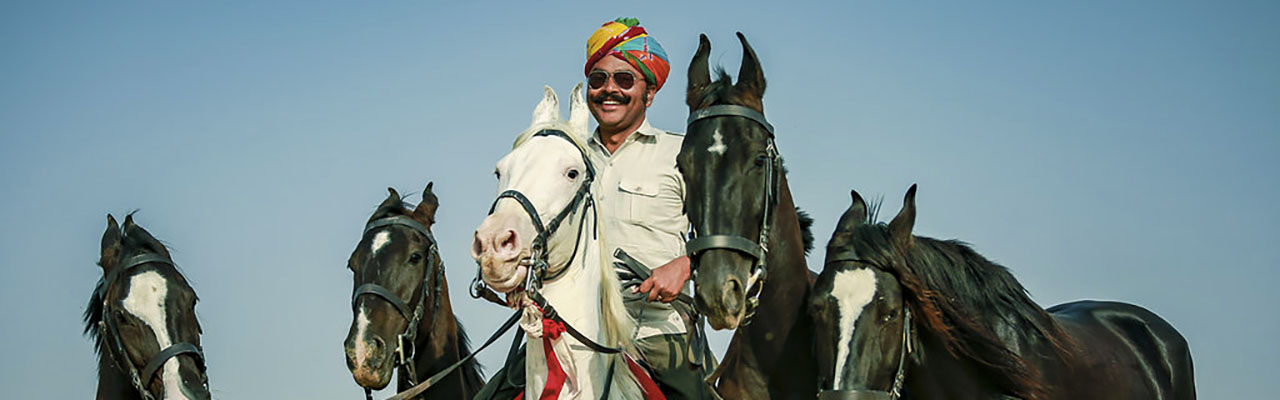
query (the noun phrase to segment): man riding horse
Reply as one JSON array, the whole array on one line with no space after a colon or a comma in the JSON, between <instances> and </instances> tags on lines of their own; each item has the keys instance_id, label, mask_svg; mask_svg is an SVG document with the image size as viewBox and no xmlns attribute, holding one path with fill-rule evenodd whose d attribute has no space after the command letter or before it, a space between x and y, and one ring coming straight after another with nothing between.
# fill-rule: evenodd
<instances>
[{"instance_id":1,"label":"man riding horse","mask_svg":"<svg viewBox=\"0 0 1280 400\"><path fill-rule=\"evenodd\" d=\"M585 70L588 86L588 108L599 125L589 144L589 155L600 174L595 181L603 255L613 258L622 282L628 311L637 323L636 345L664 394L671 399L700 399L713 397L712 390L704 383L705 369L702 349L690 350L691 324L689 297L690 260L685 254L685 235L690 225L683 209L684 181L674 162L684 138L681 134L654 128L647 122L646 111L667 79L670 68L667 55L659 43L633 18L620 18L600 26L588 39ZM520 383L522 360L508 360L505 368L497 374L477 398L486 399L509 392L509 386Z\"/></svg>"}]
</instances>

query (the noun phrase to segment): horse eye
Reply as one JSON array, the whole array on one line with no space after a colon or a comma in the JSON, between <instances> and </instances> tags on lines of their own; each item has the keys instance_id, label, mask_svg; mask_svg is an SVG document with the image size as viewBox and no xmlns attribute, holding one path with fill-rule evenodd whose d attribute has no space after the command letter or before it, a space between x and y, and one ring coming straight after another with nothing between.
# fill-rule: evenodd
<instances>
[{"instance_id":1,"label":"horse eye","mask_svg":"<svg viewBox=\"0 0 1280 400\"><path fill-rule=\"evenodd\" d=\"M579 174L579 171L575 169L572 169L567 172L568 178L572 180L577 178Z\"/></svg>"},{"instance_id":2,"label":"horse eye","mask_svg":"<svg viewBox=\"0 0 1280 400\"><path fill-rule=\"evenodd\" d=\"M412 253L409 259L409 263L415 264L422 260L422 255L418 253Z\"/></svg>"},{"instance_id":3,"label":"horse eye","mask_svg":"<svg viewBox=\"0 0 1280 400\"><path fill-rule=\"evenodd\" d=\"M767 160L767 156L761 155L756 158L755 163L758 166L763 166Z\"/></svg>"}]
</instances>

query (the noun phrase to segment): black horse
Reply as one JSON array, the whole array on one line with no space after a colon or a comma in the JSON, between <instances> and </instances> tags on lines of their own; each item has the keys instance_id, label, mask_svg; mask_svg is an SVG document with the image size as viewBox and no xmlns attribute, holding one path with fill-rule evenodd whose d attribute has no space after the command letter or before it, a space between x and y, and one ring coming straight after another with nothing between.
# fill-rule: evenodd
<instances>
[{"instance_id":1,"label":"black horse","mask_svg":"<svg viewBox=\"0 0 1280 400\"><path fill-rule=\"evenodd\" d=\"M1144 308L1120 302L1078 301L1041 310L1007 269L986 259L965 244L911 235L916 215L914 184L906 195L904 207L888 225L874 223L862 198L854 191L852 205L839 222L827 250L826 265L815 286L810 310L818 326L815 344L820 360L822 399L892 399L903 393L915 398L992 399L1195 399L1192 361L1187 342L1170 324Z\"/></svg>"},{"instance_id":2,"label":"black horse","mask_svg":"<svg viewBox=\"0 0 1280 400\"><path fill-rule=\"evenodd\" d=\"M811 346L812 324L806 310L811 280L804 256L813 241L807 230L808 219L793 204L782 162L774 143L772 126L764 119L762 98L766 82L755 53L742 34L738 34L744 53L736 85L722 69L713 83L708 70L709 40L703 34L690 66L687 101L690 110L689 127L676 162L687 186L685 205L695 236L688 244L695 277L696 303L714 329L738 329L718 370L717 391L725 398L813 399L816 393L816 365Z\"/></svg>"},{"instance_id":3,"label":"black horse","mask_svg":"<svg viewBox=\"0 0 1280 400\"><path fill-rule=\"evenodd\" d=\"M194 309L198 298L183 275L178 271L165 246L133 221L132 215L127 216L121 229L114 217L107 215L108 226L102 237L99 263L105 273L95 289L84 314L85 332L93 339L99 360L97 399L150 399L183 398L195 400L211 399L200 342L201 330Z\"/></svg>"},{"instance_id":4,"label":"black horse","mask_svg":"<svg viewBox=\"0 0 1280 400\"><path fill-rule=\"evenodd\" d=\"M367 389L382 389L388 385L394 369L399 367L398 388L402 392L470 354L468 338L452 311L443 263L438 254L437 244L429 228L434 224L438 201L429 182L417 207L408 207L395 190L388 187L389 195L377 208L366 224L361 240L347 262L353 274L353 320L345 345L346 360L356 382ZM422 398L470 399L483 384L479 364L472 358L421 394Z\"/></svg>"}]
</instances>

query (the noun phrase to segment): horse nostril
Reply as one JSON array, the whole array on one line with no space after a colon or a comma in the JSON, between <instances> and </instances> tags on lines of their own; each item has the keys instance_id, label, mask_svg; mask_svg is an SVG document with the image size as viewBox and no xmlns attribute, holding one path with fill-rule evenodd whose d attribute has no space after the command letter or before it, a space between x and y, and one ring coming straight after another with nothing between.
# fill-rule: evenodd
<instances>
[{"instance_id":1,"label":"horse nostril","mask_svg":"<svg viewBox=\"0 0 1280 400\"><path fill-rule=\"evenodd\" d=\"M483 242L479 236L478 230L473 236L473 242L471 248L473 258L478 258L484 253L484 249Z\"/></svg>"},{"instance_id":2,"label":"horse nostril","mask_svg":"<svg viewBox=\"0 0 1280 400\"><path fill-rule=\"evenodd\" d=\"M497 242L500 243L499 248L505 253L515 252L517 245L516 245L518 234L513 230L508 229L508 230L499 236Z\"/></svg>"},{"instance_id":3,"label":"horse nostril","mask_svg":"<svg viewBox=\"0 0 1280 400\"><path fill-rule=\"evenodd\" d=\"M736 313L741 309L743 301L743 292L742 285L737 278L729 278L725 286L722 295L722 301L726 310L731 313Z\"/></svg>"},{"instance_id":4,"label":"horse nostril","mask_svg":"<svg viewBox=\"0 0 1280 400\"><path fill-rule=\"evenodd\" d=\"M376 356L380 356L382 353L385 346L385 342L379 337L373 337L372 342L371 355Z\"/></svg>"}]
</instances>

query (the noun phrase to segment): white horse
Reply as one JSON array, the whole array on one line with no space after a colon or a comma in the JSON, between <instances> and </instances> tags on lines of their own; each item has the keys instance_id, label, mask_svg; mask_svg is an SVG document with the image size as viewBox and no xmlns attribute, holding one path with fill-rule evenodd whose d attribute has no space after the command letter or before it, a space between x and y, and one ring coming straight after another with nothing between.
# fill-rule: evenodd
<instances>
[{"instance_id":1,"label":"white horse","mask_svg":"<svg viewBox=\"0 0 1280 400\"><path fill-rule=\"evenodd\" d=\"M522 292L538 268L531 269L531 260L545 256L546 267L539 278L545 279L539 292L567 323L595 342L636 355L632 342L635 326L624 308L617 278L612 267L601 259L589 182L592 171L586 156L588 110L582 92L582 83L572 89L569 121L560 120L559 104L555 92L548 86L543 99L534 111L532 125L517 137L512 151L497 163L498 196L492 212L475 231L472 254L481 267L483 280L496 291L506 293L524 308L524 315L521 325L528 337L525 399L538 399L553 373L548 366L541 311ZM562 369L567 377L559 394L562 399L599 399L608 386L609 399L636 399L644 397L644 392L620 354L605 354L591 350L567 333L554 340L546 340L556 360L551 367ZM535 240L544 229L543 249L535 249ZM543 229L536 228L531 212L537 214ZM528 204L521 205L520 194Z\"/></svg>"}]
</instances>

